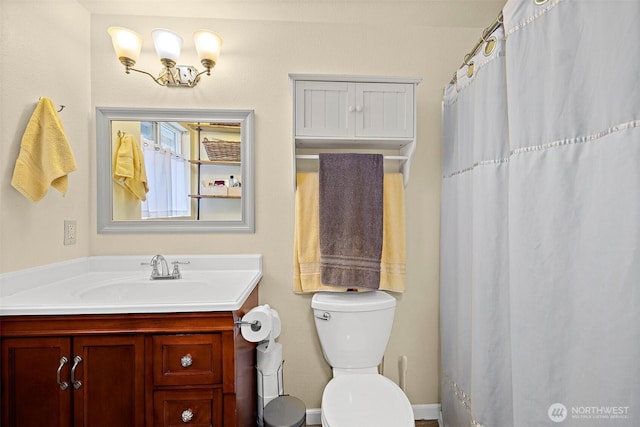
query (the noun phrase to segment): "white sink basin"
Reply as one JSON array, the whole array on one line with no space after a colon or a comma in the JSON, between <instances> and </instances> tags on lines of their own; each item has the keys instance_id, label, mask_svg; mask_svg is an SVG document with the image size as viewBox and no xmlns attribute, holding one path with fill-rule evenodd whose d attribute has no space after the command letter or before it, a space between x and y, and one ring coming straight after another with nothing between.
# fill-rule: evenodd
<instances>
[{"instance_id":1,"label":"white sink basin","mask_svg":"<svg viewBox=\"0 0 640 427\"><path fill-rule=\"evenodd\" d=\"M110 281L80 292L77 296L83 301L91 302L114 303L123 302L129 304L136 303L143 304L180 302L181 304L202 302L204 300L214 300L223 301L233 297L235 290L230 284L243 278L242 272L226 272L224 279L219 273L201 274L190 274L190 278L172 279L162 279L152 280L148 277L139 279L131 278ZM245 279L251 279L245 274Z\"/></svg>"},{"instance_id":2,"label":"white sink basin","mask_svg":"<svg viewBox=\"0 0 640 427\"><path fill-rule=\"evenodd\" d=\"M157 281L145 280L147 281L126 281L102 285L95 288L84 291L79 294L79 298L84 301L110 303L124 301L128 303L136 302L147 303L151 301L168 302L176 300L176 293L180 293L180 300L184 302L188 301L193 302L198 301L202 294L210 291L211 284L204 281L193 280Z\"/></svg>"},{"instance_id":3,"label":"white sink basin","mask_svg":"<svg viewBox=\"0 0 640 427\"><path fill-rule=\"evenodd\" d=\"M90 314L222 311L231 311L240 309L262 277L261 255L244 255L188 256L165 256L169 260L187 260L191 263L181 267L182 278L151 280L149 266L140 266L141 262L148 261L152 257L91 257L18 272L0 275L0 315Z\"/></svg>"}]
</instances>

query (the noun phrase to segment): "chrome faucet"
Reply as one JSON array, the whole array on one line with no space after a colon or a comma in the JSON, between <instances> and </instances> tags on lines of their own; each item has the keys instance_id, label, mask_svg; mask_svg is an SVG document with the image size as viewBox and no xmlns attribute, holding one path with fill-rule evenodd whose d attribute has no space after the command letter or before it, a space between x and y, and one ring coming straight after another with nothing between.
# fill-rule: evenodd
<instances>
[{"instance_id":1,"label":"chrome faucet","mask_svg":"<svg viewBox=\"0 0 640 427\"><path fill-rule=\"evenodd\" d=\"M158 254L153 257L149 263L141 263L141 265L150 265L152 268L151 276L149 277L153 280L164 279L179 279L182 277L179 268L179 264L189 264L189 261L175 261L171 263L174 265L173 271L170 272L168 264L165 258L162 255Z\"/></svg>"}]
</instances>

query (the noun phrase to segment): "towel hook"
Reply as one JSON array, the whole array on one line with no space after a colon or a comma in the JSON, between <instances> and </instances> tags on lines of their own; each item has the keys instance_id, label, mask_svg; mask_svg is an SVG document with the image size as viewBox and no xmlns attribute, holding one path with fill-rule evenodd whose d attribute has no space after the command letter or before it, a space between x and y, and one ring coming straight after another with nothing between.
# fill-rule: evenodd
<instances>
[{"instance_id":1,"label":"towel hook","mask_svg":"<svg viewBox=\"0 0 640 427\"><path fill-rule=\"evenodd\" d=\"M64 105L60 105L60 109L57 110L57 112L61 112L66 106ZM40 96L39 101L42 100L42 96L41 98Z\"/></svg>"}]
</instances>

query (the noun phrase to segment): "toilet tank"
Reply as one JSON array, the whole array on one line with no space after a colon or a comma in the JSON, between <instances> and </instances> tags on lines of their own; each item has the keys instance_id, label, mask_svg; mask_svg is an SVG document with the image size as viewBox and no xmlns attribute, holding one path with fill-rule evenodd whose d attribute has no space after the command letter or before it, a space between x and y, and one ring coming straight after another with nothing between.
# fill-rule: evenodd
<instances>
[{"instance_id":1,"label":"toilet tank","mask_svg":"<svg viewBox=\"0 0 640 427\"><path fill-rule=\"evenodd\" d=\"M315 323L324 356L332 368L350 369L369 368L374 367L380 364L390 337L393 322L396 300L391 296L380 290L370 292L345 292L333 293L325 292L317 293L313 296L311 305L313 310Z\"/></svg>"}]
</instances>

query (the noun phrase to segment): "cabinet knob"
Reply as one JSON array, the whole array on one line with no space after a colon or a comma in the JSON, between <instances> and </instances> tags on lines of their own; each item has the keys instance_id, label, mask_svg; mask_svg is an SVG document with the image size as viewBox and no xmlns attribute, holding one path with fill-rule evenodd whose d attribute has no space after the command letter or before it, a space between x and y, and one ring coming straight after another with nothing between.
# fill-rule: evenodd
<instances>
[{"instance_id":1,"label":"cabinet knob","mask_svg":"<svg viewBox=\"0 0 640 427\"><path fill-rule=\"evenodd\" d=\"M193 360L191 355L189 354L187 354L181 358L181 366L184 368L186 368L192 365L193 364Z\"/></svg>"},{"instance_id":2,"label":"cabinet knob","mask_svg":"<svg viewBox=\"0 0 640 427\"><path fill-rule=\"evenodd\" d=\"M193 411L191 409L187 409L182 412L181 417L183 423L188 423L193 419L194 415Z\"/></svg>"},{"instance_id":3,"label":"cabinet knob","mask_svg":"<svg viewBox=\"0 0 640 427\"><path fill-rule=\"evenodd\" d=\"M348 108L349 113L350 112L352 112L356 111L356 107L352 105L351 104Z\"/></svg>"},{"instance_id":4,"label":"cabinet knob","mask_svg":"<svg viewBox=\"0 0 640 427\"><path fill-rule=\"evenodd\" d=\"M361 105L357 105L355 108L355 109L357 112L361 112L363 111L363 107Z\"/></svg>"}]
</instances>

